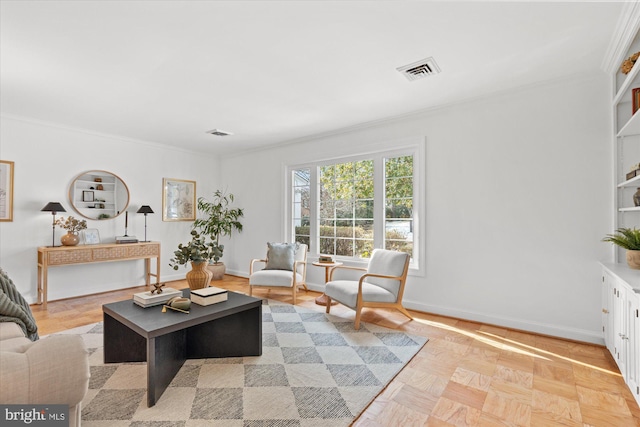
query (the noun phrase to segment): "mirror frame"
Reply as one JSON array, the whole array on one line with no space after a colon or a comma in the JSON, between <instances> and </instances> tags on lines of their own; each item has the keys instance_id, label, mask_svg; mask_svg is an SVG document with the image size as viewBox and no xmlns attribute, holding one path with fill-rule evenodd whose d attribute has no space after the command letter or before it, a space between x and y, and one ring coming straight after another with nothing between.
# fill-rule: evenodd
<instances>
[{"instance_id":1,"label":"mirror frame","mask_svg":"<svg viewBox=\"0 0 640 427\"><path fill-rule=\"evenodd\" d=\"M129 189L126 183L117 175L111 172L104 170L94 170L96 169L83 172L75 176L69 185L68 196L68 200L75 211L84 218L92 220L100 220L98 221L113 219L125 212L129 205L131 197ZM79 189L75 187L79 179L83 176L88 174L103 175L111 175L114 179L114 185L118 181L122 184L127 195L126 203L123 208L118 211L114 205L114 211L118 212L108 218L103 218L91 217L86 213L81 212L83 208L76 205L76 200L74 200L74 193ZM100 182L96 182L96 184L101 184ZM88 207L83 209L89 210ZM79 190L83 191L81 187Z\"/></svg>"}]
</instances>

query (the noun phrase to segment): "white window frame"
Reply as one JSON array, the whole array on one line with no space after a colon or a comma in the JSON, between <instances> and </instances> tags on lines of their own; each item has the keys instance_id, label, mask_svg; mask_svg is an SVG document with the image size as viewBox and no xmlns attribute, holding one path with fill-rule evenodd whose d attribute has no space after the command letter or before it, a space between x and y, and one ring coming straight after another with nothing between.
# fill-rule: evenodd
<instances>
[{"instance_id":1,"label":"white window frame","mask_svg":"<svg viewBox=\"0 0 640 427\"><path fill-rule=\"evenodd\" d=\"M318 194L319 188L318 167L334 164L369 159L374 160L374 223L377 228L382 223L383 227L374 234L374 248L383 248L385 238L384 227L385 206L383 202L385 193L384 159L412 155L414 160L413 175L413 225L414 229L413 240L413 256L410 266L410 274L423 276L425 268L425 249L426 245L425 230L425 163L426 165L424 143L415 142L411 144L389 144L397 148L330 158L309 162L285 165L284 171L285 177L285 220L284 229L289 240L293 241L295 237L295 230L293 224L293 189L292 174L293 170L308 168L310 172L310 201L311 205L310 220L310 245L313 251L308 254L310 261L318 258L319 241L317 228L318 220ZM355 257L334 256L335 259L348 265L356 265L366 266L368 260Z\"/></svg>"}]
</instances>

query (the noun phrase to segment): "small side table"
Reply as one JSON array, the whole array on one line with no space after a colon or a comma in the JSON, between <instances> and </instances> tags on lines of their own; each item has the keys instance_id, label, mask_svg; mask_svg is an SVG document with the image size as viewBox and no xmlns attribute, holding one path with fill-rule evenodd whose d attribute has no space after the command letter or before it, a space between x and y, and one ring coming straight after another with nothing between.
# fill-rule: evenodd
<instances>
[{"instance_id":1,"label":"small side table","mask_svg":"<svg viewBox=\"0 0 640 427\"><path fill-rule=\"evenodd\" d=\"M312 265L325 268L325 285L329 280L329 273L331 268L339 266L344 263L338 262L334 262L330 263L324 262L313 262ZM328 298L324 293L316 299L315 302L316 304L326 306ZM331 305L337 304L337 301L331 301Z\"/></svg>"}]
</instances>

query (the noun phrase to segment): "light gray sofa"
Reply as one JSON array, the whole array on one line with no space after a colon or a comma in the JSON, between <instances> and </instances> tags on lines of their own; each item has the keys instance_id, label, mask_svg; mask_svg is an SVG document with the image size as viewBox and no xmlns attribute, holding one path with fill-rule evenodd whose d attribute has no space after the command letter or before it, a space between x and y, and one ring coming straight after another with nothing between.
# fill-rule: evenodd
<instances>
[{"instance_id":1,"label":"light gray sofa","mask_svg":"<svg viewBox=\"0 0 640 427\"><path fill-rule=\"evenodd\" d=\"M62 404L69 405L69 427L80 427L81 403L88 389L90 374L88 355L84 342L79 335L55 335L35 341L28 339L18 324L11 322L1 322L0 327L0 404Z\"/></svg>"}]
</instances>

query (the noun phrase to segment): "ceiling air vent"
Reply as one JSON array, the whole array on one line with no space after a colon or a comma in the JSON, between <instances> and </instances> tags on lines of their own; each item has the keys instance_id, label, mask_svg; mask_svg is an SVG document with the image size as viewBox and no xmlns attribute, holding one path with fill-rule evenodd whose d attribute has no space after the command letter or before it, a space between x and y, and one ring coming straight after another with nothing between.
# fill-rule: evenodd
<instances>
[{"instance_id":1,"label":"ceiling air vent","mask_svg":"<svg viewBox=\"0 0 640 427\"><path fill-rule=\"evenodd\" d=\"M396 69L402 74L410 81L412 81L429 76L440 72L440 69L433 58L429 56L429 58L424 59L402 67Z\"/></svg>"},{"instance_id":2,"label":"ceiling air vent","mask_svg":"<svg viewBox=\"0 0 640 427\"><path fill-rule=\"evenodd\" d=\"M225 131L218 129L215 129L208 131L205 133L211 134L217 136L224 136L233 135L233 133Z\"/></svg>"}]
</instances>

